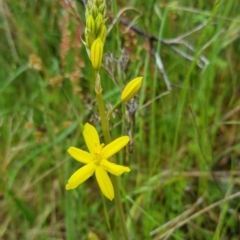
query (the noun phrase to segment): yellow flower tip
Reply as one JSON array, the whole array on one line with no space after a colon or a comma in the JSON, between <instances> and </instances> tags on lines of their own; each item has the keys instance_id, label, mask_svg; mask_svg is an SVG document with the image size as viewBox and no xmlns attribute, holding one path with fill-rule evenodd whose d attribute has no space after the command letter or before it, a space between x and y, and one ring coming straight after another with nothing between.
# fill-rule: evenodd
<instances>
[{"instance_id":1,"label":"yellow flower tip","mask_svg":"<svg viewBox=\"0 0 240 240\"><path fill-rule=\"evenodd\" d=\"M95 130L95 127L87 122L87 123L84 124L84 130L90 128L94 128Z\"/></svg>"},{"instance_id":2,"label":"yellow flower tip","mask_svg":"<svg viewBox=\"0 0 240 240\"><path fill-rule=\"evenodd\" d=\"M130 140L130 137L128 136L123 136L126 142L126 144L128 144Z\"/></svg>"},{"instance_id":3,"label":"yellow flower tip","mask_svg":"<svg viewBox=\"0 0 240 240\"><path fill-rule=\"evenodd\" d=\"M67 151L69 153L72 151L70 150L74 147L69 147Z\"/></svg>"},{"instance_id":4,"label":"yellow flower tip","mask_svg":"<svg viewBox=\"0 0 240 240\"><path fill-rule=\"evenodd\" d=\"M131 100L138 92L141 87L142 83L142 81L143 77L138 77L134 79L129 82L124 89L121 96L121 101L123 102L127 102Z\"/></svg>"},{"instance_id":5,"label":"yellow flower tip","mask_svg":"<svg viewBox=\"0 0 240 240\"><path fill-rule=\"evenodd\" d=\"M112 200L114 197L114 191L112 183L109 177L107 172L104 168L100 167L97 167L95 173L98 184L103 194L110 200Z\"/></svg>"},{"instance_id":6,"label":"yellow flower tip","mask_svg":"<svg viewBox=\"0 0 240 240\"><path fill-rule=\"evenodd\" d=\"M68 182L65 187L66 190L71 190L75 188L71 187L71 184Z\"/></svg>"},{"instance_id":7,"label":"yellow flower tip","mask_svg":"<svg viewBox=\"0 0 240 240\"><path fill-rule=\"evenodd\" d=\"M92 66L95 70L99 70L101 66L102 59L103 53L103 44L101 39L99 38L95 39L91 46L90 54L90 58L92 65Z\"/></svg>"},{"instance_id":8,"label":"yellow flower tip","mask_svg":"<svg viewBox=\"0 0 240 240\"><path fill-rule=\"evenodd\" d=\"M99 240L99 238L95 233L91 232L89 232L87 238L89 240Z\"/></svg>"},{"instance_id":9,"label":"yellow flower tip","mask_svg":"<svg viewBox=\"0 0 240 240\"><path fill-rule=\"evenodd\" d=\"M109 194L107 194L102 191L102 192L106 198L108 198L111 202L114 198L114 190Z\"/></svg>"}]
</instances>

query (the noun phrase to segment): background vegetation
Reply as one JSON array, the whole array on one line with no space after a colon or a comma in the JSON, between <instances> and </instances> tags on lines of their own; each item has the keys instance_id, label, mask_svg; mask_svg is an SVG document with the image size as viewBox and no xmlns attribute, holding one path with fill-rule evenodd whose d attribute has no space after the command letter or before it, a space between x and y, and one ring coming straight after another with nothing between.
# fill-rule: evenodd
<instances>
[{"instance_id":1,"label":"background vegetation","mask_svg":"<svg viewBox=\"0 0 240 240\"><path fill-rule=\"evenodd\" d=\"M132 239L172 239L180 240L225 239L230 240L239 239L240 233L239 205L240 141L239 127L240 121L240 3L234 0L202 1L159 1L121 0L108 2L108 22L109 32L105 49L105 70L101 72L103 78L104 96L107 102L114 104L118 100L124 84L136 76L143 75L144 81L141 91L134 103L138 103L138 110L135 115L129 106L120 108L111 123L113 130L113 138L132 133L133 143L118 156L119 161L131 167L132 171L120 177L127 224ZM121 239L113 203L103 198L94 178L90 179L75 191L65 191L65 185L69 177L80 165L66 153L69 146L85 148L78 121L93 123L96 127L100 126L94 97L91 67L82 40L84 29L84 6L81 1L71 2L71 6L65 1L54 1L0 0L0 165L0 239L9 240L18 239L37 240L56 239L87 239L90 233L94 233L101 239Z\"/></svg>"}]
</instances>

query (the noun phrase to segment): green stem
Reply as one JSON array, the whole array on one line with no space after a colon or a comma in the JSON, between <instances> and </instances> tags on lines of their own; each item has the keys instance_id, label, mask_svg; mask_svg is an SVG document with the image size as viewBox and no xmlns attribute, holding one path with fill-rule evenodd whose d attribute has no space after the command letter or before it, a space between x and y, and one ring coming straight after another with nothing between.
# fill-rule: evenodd
<instances>
[{"instance_id":1,"label":"green stem","mask_svg":"<svg viewBox=\"0 0 240 240\"><path fill-rule=\"evenodd\" d=\"M95 89L97 100L98 106L101 122L105 143L107 144L111 142L111 137L109 131L108 123L107 118L105 111L104 103L103 99L102 92L100 77L97 72L96 77ZM115 195L115 199L116 207L119 217L122 231L125 240L129 240L127 229L126 227L124 214L121 199L118 181L116 176L112 175L112 181Z\"/></svg>"},{"instance_id":2,"label":"green stem","mask_svg":"<svg viewBox=\"0 0 240 240\"><path fill-rule=\"evenodd\" d=\"M121 101L117 103L110 111L107 115L107 120L109 120L112 114L116 109L122 102Z\"/></svg>"},{"instance_id":3,"label":"green stem","mask_svg":"<svg viewBox=\"0 0 240 240\"><path fill-rule=\"evenodd\" d=\"M102 94L101 92L97 93L96 91L97 102L98 104L98 108L99 112L101 121L102 129L105 141L105 144L109 144L111 141L111 137L109 131L108 122L107 122L105 110L104 105Z\"/></svg>"},{"instance_id":4,"label":"green stem","mask_svg":"<svg viewBox=\"0 0 240 240\"><path fill-rule=\"evenodd\" d=\"M123 208L121 200L120 192L119 187L118 180L116 176L112 175L112 181L115 193L115 202L119 217L120 221L121 229L122 229L122 233L124 236L125 240L129 240L126 224L125 216L124 215Z\"/></svg>"}]
</instances>

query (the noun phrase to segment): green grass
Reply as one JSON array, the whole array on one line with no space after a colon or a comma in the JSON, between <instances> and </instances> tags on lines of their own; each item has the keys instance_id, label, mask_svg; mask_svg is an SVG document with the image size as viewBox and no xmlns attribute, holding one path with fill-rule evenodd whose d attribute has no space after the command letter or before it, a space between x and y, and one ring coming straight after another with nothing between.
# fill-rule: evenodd
<instances>
[{"instance_id":1,"label":"green grass","mask_svg":"<svg viewBox=\"0 0 240 240\"><path fill-rule=\"evenodd\" d=\"M116 156L122 164L130 166L131 172L119 177L127 225L131 239L216 240L234 240L239 238L239 216L240 133L239 129L240 119L240 26L240 4L233 0L225 1L147 1L133 0L131 1L116 1L108 9L108 27L123 7L131 7L120 16L131 23L137 16L134 26L158 38L168 40L177 38L205 22L205 26L181 39L195 47L193 52L182 44L171 45L161 41L154 42L154 47L161 58L166 73L172 85L172 90L168 93L164 80L157 67L156 60L150 51L149 42L142 36L118 22L113 27L107 38L105 49L106 57L112 61L112 65L101 70L104 97L106 101L115 104L118 100L123 86L134 77L144 75L144 81L137 99L139 106L133 122L128 122L125 115L125 106L119 108L115 119L111 121L113 139L126 134L129 126L133 134L133 154L128 149ZM93 232L101 239L122 239L119 230L119 220L115 212L115 204L102 197L94 176L74 191L65 191L65 185L68 178L80 165L67 154L68 146L85 147L79 122L90 122L100 130L94 93L93 74L81 37L84 32L84 6L76 2L76 12L55 1L0 1L0 163L0 239L12 240L17 239L38 240L55 239L87 239L88 233ZM29 67L29 58L32 53L42 60L42 70L38 71ZM125 71L121 69L121 48L125 48L130 57ZM173 50L172 45L192 57L190 61ZM198 67L199 59L203 56L210 62L202 68ZM59 84L53 84L53 77L62 76Z\"/></svg>"}]
</instances>

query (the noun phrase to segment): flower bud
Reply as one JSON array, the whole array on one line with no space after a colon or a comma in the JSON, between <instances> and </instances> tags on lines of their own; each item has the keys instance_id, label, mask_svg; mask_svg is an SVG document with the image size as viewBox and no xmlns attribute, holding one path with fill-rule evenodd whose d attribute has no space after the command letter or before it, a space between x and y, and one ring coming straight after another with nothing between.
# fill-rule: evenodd
<instances>
[{"instance_id":1,"label":"flower bud","mask_svg":"<svg viewBox=\"0 0 240 240\"><path fill-rule=\"evenodd\" d=\"M101 3L103 4L99 5L98 9L99 13L100 13L104 16L105 16L104 13L104 12L106 8L106 7L105 3Z\"/></svg>"},{"instance_id":2,"label":"flower bud","mask_svg":"<svg viewBox=\"0 0 240 240\"><path fill-rule=\"evenodd\" d=\"M106 4L104 2L104 0L96 0L96 5L98 6L102 4Z\"/></svg>"},{"instance_id":3,"label":"flower bud","mask_svg":"<svg viewBox=\"0 0 240 240\"><path fill-rule=\"evenodd\" d=\"M101 39L99 38L98 38L92 43L90 53L90 58L92 65L95 70L99 70L101 66L102 59L103 53L103 44Z\"/></svg>"},{"instance_id":4,"label":"flower bud","mask_svg":"<svg viewBox=\"0 0 240 240\"><path fill-rule=\"evenodd\" d=\"M90 232L87 237L87 240L99 240L98 236L94 233L92 232Z\"/></svg>"},{"instance_id":5,"label":"flower bud","mask_svg":"<svg viewBox=\"0 0 240 240\"><path fill-rule=\"evenodd\" d=\"M102 42L104 46L106 35L106 27L107 26L103 25L97 37L99 37L102 41Z\"/></svg>"},{"instance_id":6,"label":"flower bud","mask_svg":"<svg viewBox=\"0 0 240 240\"><path fill-rule=\"evenodd\" d=\"M95 22L93 17L91 16L93 15L89 15L89 17L87 19L86 26L88 31L92 34L96 33L95 32Z\"/></svg>"},{"instance_id":7,"label":"flower bud","mask_svg":"<svg viewBox=\"0 0 240 240\"><path fill-rule=\"evenodd\" d=\"M91 8L91 14L95 20L96 16L97 18L98 13L98 9L96 5L92 5L94 6Z\"/></svg>"},{"instance_id":8,"label":"flower bud","mask_svg":"<svg viewBox=\"0 0 240 240\"><path fill-rule=\"evenodd\" d=\"M133 98L138 92L141 86L142 82L142 77L138 77L134 79L129 82L124 89L121 96L121 101L123 102L127 102Z\"/></svg>"},{"instance_id":9,"label":"flower bud","mask_svg":"<svg viewBox=\"0 0 240 240\"><path fill-rule=\"evenodd\" d=\"M90 1L88 1L88 5L87 3L85 13L85 18L87 19L89 15L92 15L92 10L91 10L93 6L92 2Z\"/></svg>"},{"instance_id":10,"label":"flower bud","mask_svg":"<svg viewBox=\"0 0 240 240\"><path fill-rule=\"evenodd\" d=\"M99 33L101 29L104 24L103 15L99 13L96 18L95 21L95 33L98 34Z\"/></svg>"}]
</instances>

